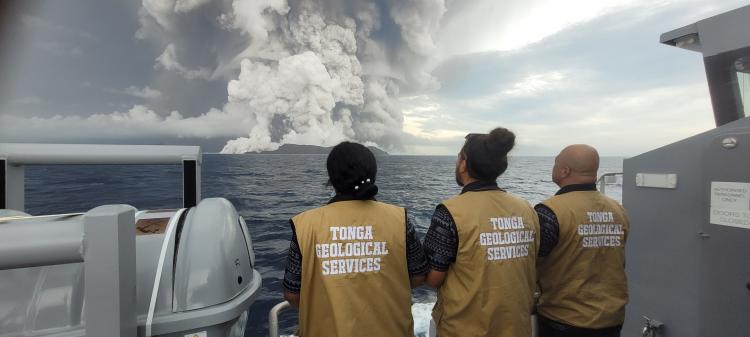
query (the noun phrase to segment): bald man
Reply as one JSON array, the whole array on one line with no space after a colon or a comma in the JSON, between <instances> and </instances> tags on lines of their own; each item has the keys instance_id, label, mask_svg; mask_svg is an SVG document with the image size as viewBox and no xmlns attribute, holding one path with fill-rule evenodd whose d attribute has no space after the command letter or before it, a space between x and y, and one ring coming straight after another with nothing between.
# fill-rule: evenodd
<instances>
[{"instance_id":1,"label":"bald man","mask_svg":"<svg viewBox=\"0 0 750 337\"><path fill-rule=\"evenodd\" d=\"M619 337L624 318L625 306L628 300L627 285L624 269L625 263L625 243L629 229L629 224L624 208L616 201L597 191L596 183L600 156L593 147L581 144L567 146L556 158L552 173L552 179L560 188L556 195L535 206L540 222L541 240L537 268L541 295L537 305L539 337Z\"/></svg>"}]
</instances>

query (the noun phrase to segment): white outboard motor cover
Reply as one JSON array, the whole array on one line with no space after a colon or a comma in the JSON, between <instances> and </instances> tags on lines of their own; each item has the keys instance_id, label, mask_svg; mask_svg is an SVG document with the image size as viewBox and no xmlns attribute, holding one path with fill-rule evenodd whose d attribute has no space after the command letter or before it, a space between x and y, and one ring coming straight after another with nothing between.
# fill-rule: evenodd
<instances>
[{"instance_id":1,"label":"white outboard motor cover","mask_svg":"<svg viewBox=\"0 0 750 337\"><path fill-rule=\"evenodd\" d=\"M232 204L224 198L204 199L200 204L189 212L178 235L177 252L174 275L174 311L179 312L203 308L226 302L240 294L251 283L253 276L250 242L243 223Z\"/></svg>"},{"instance_id":2,"label":"white outboard motor cover","mask_svg":"<svg viewBox=\"0 0 750 337\"><path fill-rule=\"evenodd\" d=\"M255 260L251 240L244 221L230 202L222 198L209 198L201 201L196 207L178 210L139 211L135 213L136 303L135 312L138 336L160 336L165 337L202 335L222 337L243 337L248 315L247 310L259 294L262 280L259 272L253 268ZM59 265L0 270L0 337L37 336L85 336L85 285L83 281L84 262ZM77 223L83 228L83 214L6 219L5 221L20 222L32 227L39 221L51 222L58 221Z\"/></svg>"}]
</instances>

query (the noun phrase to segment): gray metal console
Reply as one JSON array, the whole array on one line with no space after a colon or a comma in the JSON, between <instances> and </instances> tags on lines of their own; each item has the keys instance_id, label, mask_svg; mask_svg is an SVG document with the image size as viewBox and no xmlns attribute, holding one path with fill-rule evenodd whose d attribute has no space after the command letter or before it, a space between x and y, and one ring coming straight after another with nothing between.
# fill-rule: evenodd
<instances>
[{"instance_id":1,"label":"gray metal console","mask_svg":"<svg viewBox=\"0 0 750 337\"><path fill-rule=\"evenodd\" d=\"M708 337L748 337L750 333L750 119L746 117L750 103L750 88L739 86L750 74L750 6L709 18L662 35L663 43L703 53L706 70L717 128L624 161L623 203L631 218L631 231L627 245L627 268L630 296L623 336Z\"/></svg>"}]
</instances>

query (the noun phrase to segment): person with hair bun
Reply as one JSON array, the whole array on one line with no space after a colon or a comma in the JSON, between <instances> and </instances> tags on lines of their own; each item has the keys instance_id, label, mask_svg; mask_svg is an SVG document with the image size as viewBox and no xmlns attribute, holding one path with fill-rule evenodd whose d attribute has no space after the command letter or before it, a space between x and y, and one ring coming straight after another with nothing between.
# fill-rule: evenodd
<instances>
[{"instance_id":1,"label":"person with hair bun","mask_svg":"<svg viewBox=\"0 0 750 337\"><path fill-rule=\"evenodd\" d=\"M429 265L426 283L437 290L437 300L432 313L438 337L529 337L533 334L530 316L534 309L534 296L536 280L536 260L539 244L539 222L535 211L527 201L498 187L496 180L508 168L508 153L515 146L515 135L509 130L501 127L493 129L489 134L470 134L466 136L464 145L458 154L455 171L456 181L463 188L460 194L437 205L424 241L425 252Z\"/></svg>"},{"instance_id":2,"label":"person with hair bun","mask_svg":"<svg viewBox=\"0 0 750 337\"><path fill-rule=\"evenodd\" d=\"M299 309L299 337L413 336L413 319L411 313L411 289L422 284L427 268L426 259L413 225L404 208L376 201L375 197L378 192L376 181L377 166L374 154L366 147L358 143L342 142L332 149L326 161L329 181L336 193L327 205L300 213L291 219L292 234L284 280L284 298Z\"/></svg>"}]
</instances>

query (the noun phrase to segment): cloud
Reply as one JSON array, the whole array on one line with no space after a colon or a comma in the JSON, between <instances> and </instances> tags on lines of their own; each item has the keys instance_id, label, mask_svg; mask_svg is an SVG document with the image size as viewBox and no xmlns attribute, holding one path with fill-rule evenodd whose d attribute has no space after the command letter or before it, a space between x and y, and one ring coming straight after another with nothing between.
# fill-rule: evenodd
<instances>
[{"instance_id":1,"label":"cloud","mask_svg":"<svg viewBox=\"0 0 750 337\"><path fill-rule=\"evenodd\" d=\"M197 117L185 117L175 111L163 116L142 105L136 105L127 111L97 114L86 117L78 116L26 117L9 114L0 114L0 133L4 141L21 141L28 140L30 135L34 135L34 141L60 141L65 139L78 142L92 140L96 141L129 139L152 138L156 135L163 137L183 138L188 137L200 138L233 137L244 134L253 123L238 110L229 105L223 110L214 109Z\"/></svg>"},{"instance_id":2,"label":"cloud","mask_svg":"<svg viewBox=\"0 0 750 337\"><path fill-rule=\"evenodd\" d=\"M163 95L161 91L153 89L148 86L142 87L144 88L139 88L135 86L130 86L122 90L116 89L106 89L105 91L118 94L122 94L138 98L145 99L153 99L162 97Z\"/></svg>"},{"instance_id":3,"label":"cloud","mask_svg":"<svg viewBox=\"0 0 750 337\"><path fill-rule=\"evenodd\" d=\"M586 143L594 145L604 154L625 155L634 155L654 146L662 146L681 140L686 136L701 133L714 127L710 101L705 84L689 84L645 89L593 98L586 101L572 100L543 106L540 110L547 108L554 112L554 123L547 122L552 114L540 115L540 122L524 122L513 125L523 137L519 137L520 143L537 147L552 153L569 143Z\"/></svg>"},{"instance_id":4,"label":"cloud","mask_svg":"<svg viewBox=\"0 0 750 337\"><path fill-rule=\"evenodd\" d=\"M134 97L152 99L161 97L162 93L159 91L151 88L147 86L143 88L138 88L134 86L129 86L131 87L126 88L123 93Z\"/></svg>"},{"instance_id":5,"label":"cloud","mask_svg":"<svg viewBox=\"0 0 750 337\"><path fill-rule=\"evenodd\" d=\"M255 124L247 130L247 135L227 144L226 152L258 151L273 148L285 143L328 145L346 139L375 143L388 149L401 147L403 117L398 100L402 88L409 90L438 88L440 84L426 71L425 64L435 48L434 34L445 11L444 0L396 1L383 8L365 0L355 1L330 0L322 1L299 0L225 1L202 5L192 12L219 13L215 22L196 22L195 16L179 14L175 3L144 0L140 14L141 28L136 36L167 42L164 51L156 59L156 68L177 73L186 78L213 80L228 77L228 101L242 107ZM192 25L223 28L223 33L215 32L216 45L206 46L206 40L198 41L179 28ZM199 54L206 49L217 51L211 67L187 67L183 57ZM294 69L301 74L287 74L288 69ZM240 75L230 75L237 69Z\"/></svg>"},{"instance_id":6,"label":"cloud","mask_svg":"<svg viewBox=\"0 0 750 337\"><path fill-rule=\"evenodd\" d=\"M390 11L394 21L401 29L401 36L406 43L410 50L419 55L427 56L434 52L436 48L434 40L434 36L440 26L440 21L446 11L444 0L417 0L415 1L409 1L395 2L391 8Z\"/></svg>"},{"instance_id":7,"label":"cloud","mask_svg":"<svg viewBox=\"0 0 750 337\"><path fill-rule=\"evenodd\" d=\"M212 0L176 0L174 7L175 12L188 12L207 4Z\"/></svg>"},{"instance_id":8,"label":"cloud","mask_svg":"<svg viewBox=\"0 0 750 337\"><path fill-rule=\"evenodd\" d=\"M25 96L20 98L14 99L9 102L12 105L38 105L42 103L43 102L41 98L37 96Z\"/></svg>"},{"instance_id":9,"label":"cloud","mask_svg":"<svg viewBox=\"0 0 750 337\"><path fill-rule=\"evenodd\" d=\"M47 21L35 16L25 15L21 17L21 22L28 27L45 31L45 34L61 34L70 37L76 37L91 41L95 41L97 39L91 34L84 31L57 24Z\"/></svg>"},{"instance_id":10,"label":"cloud","mask_svg":"<svg viewBox=\"0 0 750 337\"><path fill-rule=\"evenodd\" d=\"M434 154L453 154L461 145L464 136L470 132L485 132L496 126L505 126L517 134L518 153L529 155L547 155L558 152L564 145L574 143L585 143L593 145L606 155L634 155L656 146L662 146L713 128L710 102L705 84L683 84L631 90L626 92L614 92L598 96L584 95L574 95L566 99L536 100L523 111L511 111L496 107L492 115L466 113L459 103L432 96L408 97L409 107L405 109L405 131L414 137L411 142L410 150L426 150ZM528 114L534 118L525 118Z\"/></svg>"},{"instance_id":11,"label":"cloud","mask_svg":"<svg viewBox=\"0 0 750 337\"><path fill-rule=\"evenodd\" d=\"M428 95L420 95L402 98L404 118L404 132L410 135L420 139L432 141L453 140L461 138L466 135L466 131L461 129L446 128L446 126L455 126L453 118L449 115L445 113L444 107L432 97ZM440 121L439 125L430 122Z\"/></svg>"},{"instance_id":12,"label":"cloud","mask_svg":"<svg viewBox=\"0 0 750 337\"><path fill-rule=\"evenodd\" d=\"M520 79L519 81L506 86L495 93L464 100L460 103L467 107L481 109L490 109L494 108L499 104L510 99L531 98L541 95L547 92L563 89L571 85L571 80L568 75L561 71L556 70L551 72L529 74Z\"/></svg>"},{"instance_id":13,"label":"cloud","mask_svg":"<svg viewBox=\"0 0 750 337\"><path fill-rule=\"evenodd\" d=\"M83 51L78 47L72 47L64 45L62 43L55 41L48 41L44 42L34 42L33 46L47 53L57 56L70 56L77 57L83 55Z\"/></svg>"},{"instance_id":14,"label":"cloud","mask_svg":"<svg viewBox=\"0 0 750 337\"><path fill-rule=\"evenodd\" d=\"M149 59L154 60L153 82L105 91L147 100L149 105L124 106L116 102L103 102L98 114L47 118L25 116L34 109L21 104L42 104L27 96L8 101L9 111L3 111L0 133L26 137L66 137L70 139L140 139L144 137L233 138L224 147L226 152L261 151L287 142L327 145L346 139L376 144L392 152L454 154L467 132L483 132L496 125L510 126L519 135L519 152L523 154L551 154L564 142L591 142L608 154L634 154L712 127L707 90L699 85L705 82L699 55L658 45L658 34L738 5L737 0L707 3L696 0L630 0L510 1L387 0L379 2L360 0L143 0L139 13L138 45L156 46ZM82 49L56 42L35 46L53 57L82 55ZM53 26L31 18L24 24L46 30ZM76 108L69 104L54 111L94 111L90 107ZM45 107L54 98L44 94Z\"/></svg>"},{"instance_id":15,"label":"cloud","mask_svg":"<svg viewBox=\"0 0 750 337\"><path fill-rule=\"evenodd\" d=\"M494 51L508 51L522 48L558 33L570 27L613 13L646 5L652 10L668 1L624 0L601 1L597 0L571 0L567 1L545 0L532 1L514 0L500 2L492 0L480 0L468 2L455 1L449 9L453 12L444 21L439 33L441 37L439 45L441 59L457 55Z\"/></svg>"},{"instance_id":16,"label":"cloud","mask_svg":"<svg viewBox=\"0 0 750 337\"><path fill-rule=\"evenodd\" d=\"M242 137L229 142L222 151L228 153L242 153L250 151L259 151L277 148L279 143L311 144L331 146L352 136L350 115L344 115L336 122L329 113L336 105L334 90L336 82L327 71L321 59L314 52L306 52L279 60L278 67L270 67L261 63L254 63L248 60L243 61L239 78L230 82L228 88L230 102L248 108L248 114L255 122L247 137ZM274 118L283 121L282 139L274 141L272 135Z\"/></svg>"},{"instance_id":17,"label":"cloud","mask_svg":"<svg viewBox=\"0 0 750 337\"><path fill-rule=\"evenodd\" d=\"M211 78L211 71L205 68L193 69L189 69L182 65L177 59L177 57L174 44L169 44L160 56L156 58L156 62L155 68L160 69L164 69L168 71L173 71L186 78L187 79L202 79L207 80Z\"/></svg>"}]
</instances>

